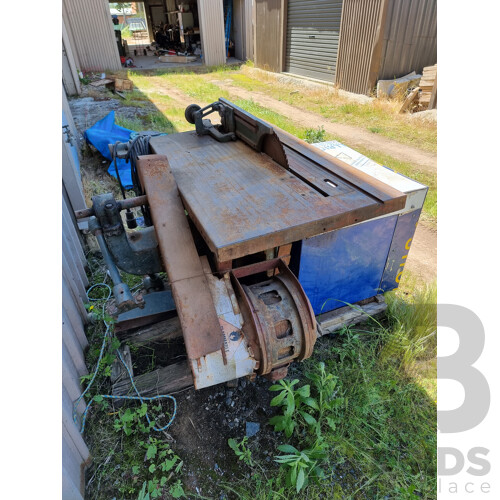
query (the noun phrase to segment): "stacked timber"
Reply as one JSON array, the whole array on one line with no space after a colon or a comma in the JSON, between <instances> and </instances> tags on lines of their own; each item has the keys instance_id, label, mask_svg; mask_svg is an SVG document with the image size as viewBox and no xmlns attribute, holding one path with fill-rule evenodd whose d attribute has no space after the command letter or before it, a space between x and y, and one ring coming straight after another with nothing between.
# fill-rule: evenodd
<instances>
[{"instance_id":1,"label":"stacked timber","mask_svg":"<svg viewBox=\"0 0 500 500\"><path fill-rule=\"evenodd\" d=\"M418 86L410 91L404 101L400 110L400 113L408 112L416 112L428 109L433 109L437 107L437 63L436 65L423 68L423 73Z\"/></svg>"},{"instance_id":2,"label":"stacked timber","mask_svg":"<svg viewBox=\"0 0 500 500\"><path fill-rule=\"evenodd\" d=\"M437 63L436 65L423 68L423 75L420 81L419 85L420 89L418 101L420 110L428 109L432 109L436 107L436 96L435 96L437 89Z\"/></svg>"}]
</instances>

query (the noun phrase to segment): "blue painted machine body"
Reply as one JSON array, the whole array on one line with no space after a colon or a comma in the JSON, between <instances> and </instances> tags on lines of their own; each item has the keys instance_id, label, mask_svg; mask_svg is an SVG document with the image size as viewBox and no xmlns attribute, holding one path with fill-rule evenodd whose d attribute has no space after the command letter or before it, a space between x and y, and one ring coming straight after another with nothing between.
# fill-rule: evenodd
<instances>
[{"instance_id":1,"label":"blue painted machine body","mask_svg":"<svg viewBox=\"0 0 500 500\"><path fill-rule=\"evenodd\" d=\"M313 144L326 153L407 194L405 209L385 216L303 240L293 244L290 266L302 285L311 303L316 315L368 299L378 294L398 287L428 188L384 166L377 164L362 154L336 141Z\"/></svg>"},{"instance_id":2,"label":"blue painted machine body","mask_svg":"<svg viewBox=\"0 0 500 500\"><path fill-rule=\"evenodd\" d=\"M408 213L392 215L344 228L301 241L294 247L291 265L306 293L316 315L367 299L383 292L397 288L419 216L420 209Z\"/></svg>"}]
</instances>

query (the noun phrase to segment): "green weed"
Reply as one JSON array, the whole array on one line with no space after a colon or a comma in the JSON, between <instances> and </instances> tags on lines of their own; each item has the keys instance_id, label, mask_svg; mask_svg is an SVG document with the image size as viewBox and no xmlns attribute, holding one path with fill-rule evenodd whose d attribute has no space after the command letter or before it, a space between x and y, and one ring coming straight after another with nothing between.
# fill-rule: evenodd
<instances>
[{"instance_id":1,"label":"green weed","mask_svg":"<svg viewBox=\"0 0 500 500\"><path fill-rule=\"evenodd\" d=\"M102 305L107 293L105 287L96 287L90 292L94 302L87 308L93 315L93 321L87 329L89 348L85 358L91 374L81 378L83 386L92 378L100 351L105 328L102 319L111 325L111 334L92 388L87 393L87 401L92 399L94 404L89 411L85 430L85 438L93 457L93 466L88 470L87 492L91 498L131 498L132 495L152 499L163 497L168 493L171 497L178 498L185 495L181 481L183 462L166 441L162 434L156 434L152 430L158 420L163 422L171 417L170 409L164 408L161 402L154 404L124 402L124 407L114 408L110 400L102 396L111 393L111 368L116 359L116 350L120 345L120 341L112 335L113 324ZM107 278L105 269L101 260L89 254L89 283L106 282ZM123 280L134 290L141 281L141 277L122 273ZM151 418L149 423L146 418L147 411Z\"/></svg>"},{"instance_id":2,"label":"green weed","mask_svg":"<svg viewBox=\"0 0 500 500\"><path fill-rule=\"evenodd\" d=\"M305 135L305 139L304 140L309 143L316 143L325 141L326 134L323 126L320 126L316 129L306 129Z\"/></svg>"},{"instance_id":3,"label":"green weed","mask_svg":"<svg viewBox=\"0 0 500 500\"><path fill-rule=\"evenodd\" d=\"M241 459L244 463L252 468L255 464L252 458L252 454L250 449L246 445L249 437L245 436L242 441L238 443L234 438L228 439L228 444L240 461Z\"/></svg>"}]
</instances>

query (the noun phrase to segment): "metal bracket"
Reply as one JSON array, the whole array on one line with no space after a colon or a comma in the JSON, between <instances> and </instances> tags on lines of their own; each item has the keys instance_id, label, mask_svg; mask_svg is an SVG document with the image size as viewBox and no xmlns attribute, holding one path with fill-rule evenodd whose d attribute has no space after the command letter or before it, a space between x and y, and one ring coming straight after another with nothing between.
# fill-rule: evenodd
<instances>
[{"instance_id":1,"label":"metal bracket","mask_svg":"<svg viewBox=\"0 0 500 500\"><path fill-rule=\"evenodd\" d=\"M220 142L227 142L238 138L257 151L266 154L284 168L289 169L288 163L284 149L275 131L270 125L254 116L227 100L220 98L219 100L203 108L195 104L189 105L185 111L186 120L190 123L195 124L197 135L209 135ZM221 125L213 125L210 120L203 118L216 111L220 113Z\"/></svg>"},{"instance_id":2,"label":"metal bracket","mask_svg":"<svg viewBox=\"0 0 500 500\"><path fill-rule=\"evenodd\" d=\"M111 193L100 195L92 197L93 211L100 224L106 244L117 266L124 271L131 274L140 275L153 274L163 271L163 267L159 251L154 226L126 233L120 213L121 207Z\"/></svg>"},{"instance_id":3,"label":"metal bracket","mask_svg":"<svg viewBox=\"0 0 500 500\"><path fill-rule=\"evenodd\" d=\"M195 104L189 105L185 111L186 120L190 123L195 125L197 135L210 135L219 142L227 142L232 140L236 140L234 118L232 109L228 107L220 102L215 102L203 108ZM221 126L213 125L210 120L203 118L206 116L217 111L221 117Z\"/></svg>"}]
</instances>

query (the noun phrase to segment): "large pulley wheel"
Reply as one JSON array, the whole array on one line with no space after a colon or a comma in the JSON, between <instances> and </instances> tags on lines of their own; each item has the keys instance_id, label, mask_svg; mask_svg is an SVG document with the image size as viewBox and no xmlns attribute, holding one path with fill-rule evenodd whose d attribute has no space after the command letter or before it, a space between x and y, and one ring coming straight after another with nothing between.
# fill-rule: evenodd
<instances>
[{"instance_id":1,"label":"large pulley wheel","mask_svg":"<svg viewBox=\"0 0 500 500\"><path fill-rule=\"evenodd\" d=\"M316 331L316 322L313 310L305 293L297 279L282 261L279 265L279 273L262 282L248 285L241 284L235 279L235 291L238 297L238 301L244 320L243 330L258 362L257 374L270 376L275 379L281 378L286 375L287 367L293 360L301 361L311 356L317 336Z\"/></svg>"},{"instance_id":2,"label":"large pulley wheel","mask_svg":"<svg viewBox=\"0 0 500 500\"><path fill-rule=\"evenodd\" d=\"M187 106L185 110L185 117L189 124L195 124L195 122L194 113L200 110L202 108L198 105L196 104L192 104L188 106Z\"/></svg>"}]
</instances>

